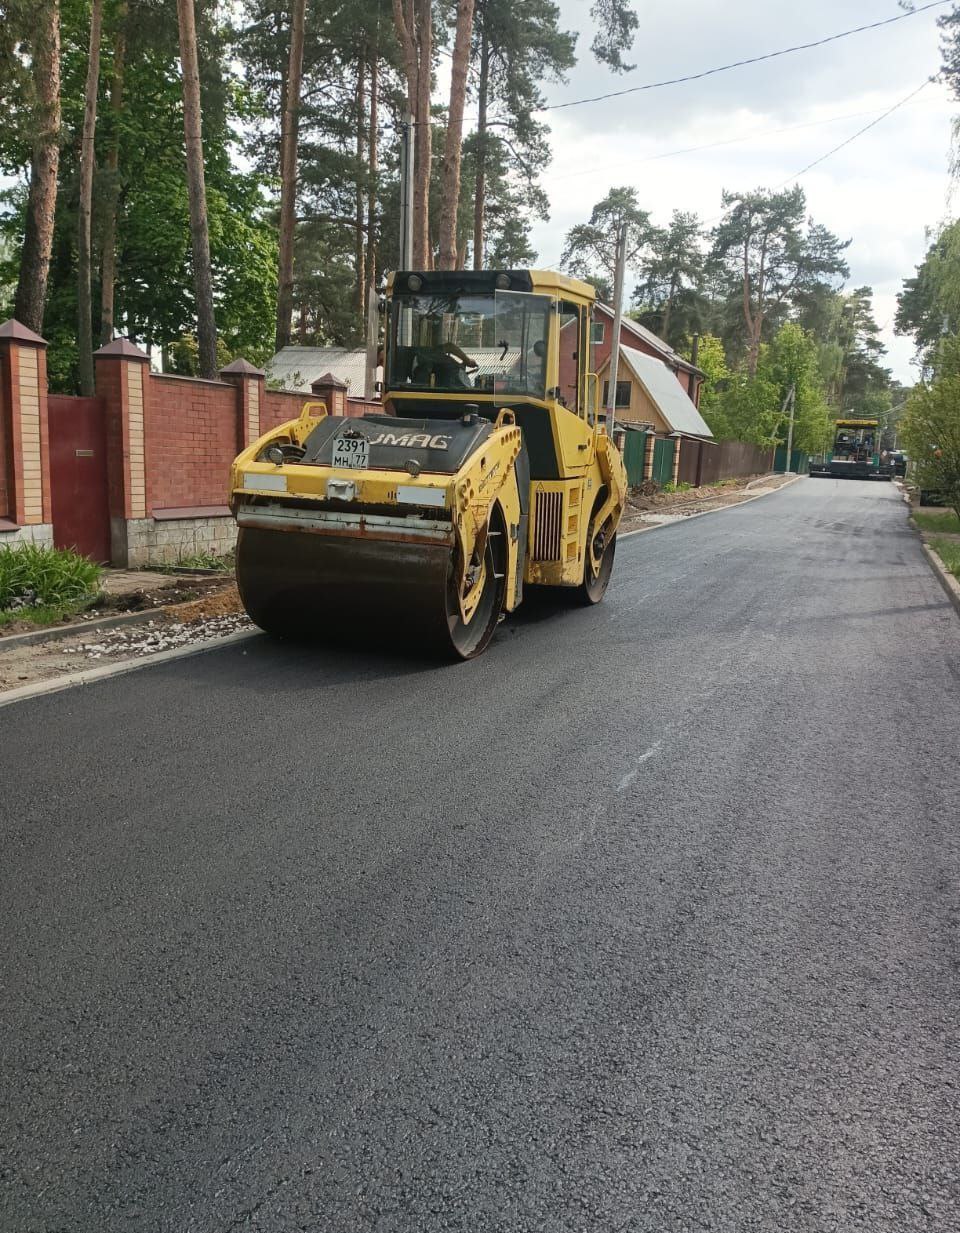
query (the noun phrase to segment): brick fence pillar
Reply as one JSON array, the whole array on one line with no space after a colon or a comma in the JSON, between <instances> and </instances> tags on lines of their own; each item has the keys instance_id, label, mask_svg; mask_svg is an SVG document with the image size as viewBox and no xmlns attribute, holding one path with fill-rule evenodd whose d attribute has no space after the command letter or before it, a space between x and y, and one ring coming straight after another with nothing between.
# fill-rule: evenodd
<instances>
[{"instance_id":1,"label":"brick fence pillar","mask_svg":"<svg viewBox=\"0 0 960 1233\"><path fill-rule=\"evenodd\" d=\"M146 494L145 413L149 392L149 357L126 339L117 339L95 352L96 389L105 404L109 504L111 523L111 558L114 565L127 566L141 563L142 554L137 551L138 542L146 533L149 525Z\"/></svg>"},{"instance_id":2,"label":"brick fence pillar","mask_svg":"<svg viewBox=\"0 0 960 1233\"><path fill-rule=\"evenodd\" d=\"M676 434L672 434L674 448L672 470L672 482L675 487L678 482L680 461L680 455L682 443L682 438Z\"/></svg>"},{"instance_id":3,"label":"brick fence pillar","mask_svg":"<svg viewBox=\"0 0 960 1233\"><path fill-rule=\"evenodd\" d=\"M644 481L652 480L653 475L654 459L657 436L656 431L652 431L647 434L645 446L645 454L643 472Z\"/></svg>"},{"instance_id":4,"label":"brick fence pillar","mask_svg":"<svg viewBox=\"0 0 960 1233\"><path fill-rule=\"evenodd\" d=\"M347 414L346 397L348 388L347 384L328 372L312 383L311 390L315 397L325 403L329 414L343 416Z\"/></svg>"},{"instance_id":5,"label":"brick fence pillar","mask_svg":"<svg viewBox=\"0 0 960 1233\"><path fill-rule=\"evenodd\" d=\"M265 374L244 359L238 358L221 370L219 375L221 380L236 387L238 408L238 441L239 449L244 449L258 439L261 434L261 414L264 401L263 397Z\"/></svg>"},{"instance_id":6,"label":"brick fence pillar","mask_svg":"<svg viewBox=\"0 0 960 1233\"><path fill-rule=\"evenodd\" d=\"M46 359L46 341L14 319L0 325L0 542L23 540L45 544L53 543L50 486Z\"/></svg>"}]
</instances>

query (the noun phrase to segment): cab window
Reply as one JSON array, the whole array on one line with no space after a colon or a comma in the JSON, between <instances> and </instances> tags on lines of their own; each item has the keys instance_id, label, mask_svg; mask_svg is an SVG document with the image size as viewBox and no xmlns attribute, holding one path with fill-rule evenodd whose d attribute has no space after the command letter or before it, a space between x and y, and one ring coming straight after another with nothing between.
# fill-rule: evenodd
<instances>
[{"instance_id":1,"label":"cab window","mask_svg":"<svg viewBox=\"0 0 960 1233\"><path fill-rule=\"evenodd\" d=\"M559 305L559 395L559 402L578 415L581 411L582 365L584 320L585 314L580 306L562 300Z\"/></svg>"}]
</instances>

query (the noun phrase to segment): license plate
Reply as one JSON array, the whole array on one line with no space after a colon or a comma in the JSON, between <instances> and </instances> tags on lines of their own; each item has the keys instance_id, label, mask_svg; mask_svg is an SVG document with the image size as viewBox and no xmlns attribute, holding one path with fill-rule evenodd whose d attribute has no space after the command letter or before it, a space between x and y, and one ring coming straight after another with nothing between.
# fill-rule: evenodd
<instances>
[{"instance_id":1,"label":"license plate","mask_svg":"<svg viewBox=\"0 0 960 1233\"><path fill-rule=\"evenodd\" d=\"M369 467L369 440L364 436L348 437L344 436L335 439L333 443L332 466L356 469L363 469Z\"/></svg>"}]
</instances>

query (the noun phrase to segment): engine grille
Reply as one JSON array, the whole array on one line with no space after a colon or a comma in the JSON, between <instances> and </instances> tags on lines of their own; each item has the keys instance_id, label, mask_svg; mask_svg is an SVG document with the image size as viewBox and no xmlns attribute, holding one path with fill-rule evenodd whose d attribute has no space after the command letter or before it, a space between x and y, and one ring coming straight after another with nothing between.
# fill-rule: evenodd
<instances>
[{"instance_id":1,"label":"engine grille","mask_svg":"<svg viewBox=\"0 0 960 1233\"><path fill-rule=\"evenodd\" d=\"M561 557L562 513L563 492L544 491L536 493L533 557L533 561L544 562L559 561Z\"/></svg>"}]
</instances>

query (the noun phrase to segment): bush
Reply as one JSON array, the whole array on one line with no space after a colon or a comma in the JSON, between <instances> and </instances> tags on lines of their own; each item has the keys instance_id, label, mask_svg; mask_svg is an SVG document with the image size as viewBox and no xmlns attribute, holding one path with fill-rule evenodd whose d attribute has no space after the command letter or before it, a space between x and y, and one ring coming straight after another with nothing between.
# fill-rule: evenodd
<instances>
[{"instance_id":1,"label":"bush","mask_svg":"<svg viewBox=\"0 0 960 1233\"><path fill-rule=\"evenodd\" d=\"M918 385L907 399L906 410L901 423L901 435L916 468L916 479L921 489L942 494L944 500L960 519L960 336L943 339L938 355L937 375L932 383Z\"/></svg>"},{"instance_id":2,"label":"bush","mask_svg":"<svg viewBox=\"0 0 960 1233\"><path fill-rule=\"evenodd\" d=\"M94 562L69 550L60 550L28 544L0 548L0 611L5 609L61 606L79 603L96 593L101 569Z\"/></svg>"}]
</instances>

